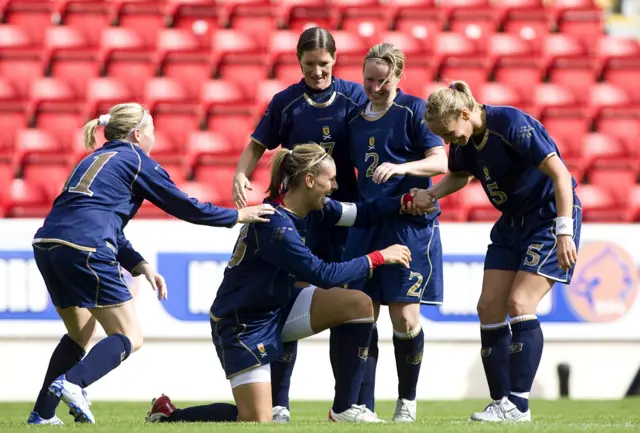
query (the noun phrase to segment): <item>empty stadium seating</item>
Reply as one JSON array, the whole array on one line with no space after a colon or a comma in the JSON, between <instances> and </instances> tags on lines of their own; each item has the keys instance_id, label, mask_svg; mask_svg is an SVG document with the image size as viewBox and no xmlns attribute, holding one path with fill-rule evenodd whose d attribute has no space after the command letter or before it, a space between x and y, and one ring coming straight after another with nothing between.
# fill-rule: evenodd
<instances>
[{"instance_id":1,"label":"empty stadium seating","mask_svg":"<svg viewBox=\"0 0 640 433\"><path fill-rule=\"evenodd\" d=\"M71 168L86 153L82 145L81 124L118 102L134 100L147 104L156 119L156 145L152 153L177 183L198 198L230 206L233 169L256 123L273 94L301 78L294 49L301 30L318 24L331 29L339 52L335 75L359 82L363 56L371 45L386 40L406 52L407 64L401 88L424 98L451 79L467 80L480 101L490 104L518 106L536 116L549 130L578 183L586 221L640 221L640 149L636 142L640 132L640 87L635 82L640 74L640 43L603 33L603 13L592 0L245 0L241 1L189 0L0 0L0 217L42 216L64 183ZM485 221L497 216L478 183L473 183L461 193L442 201L444 221ZM268 183L268 169L261 163L253 177L252 202L259 202ZM167 214L148 203L140 209L140 216L161 217Z\"/></svg>"}]
</instances>

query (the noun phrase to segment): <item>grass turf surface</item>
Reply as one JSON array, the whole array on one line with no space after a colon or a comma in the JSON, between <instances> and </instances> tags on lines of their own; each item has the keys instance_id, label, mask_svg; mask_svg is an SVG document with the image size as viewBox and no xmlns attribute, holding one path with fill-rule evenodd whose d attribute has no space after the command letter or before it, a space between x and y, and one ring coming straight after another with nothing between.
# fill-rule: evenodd
<instances>
[{"instance_id":1,"label":"grass turf surface","mask_svg":"<svg viewBox=\"0 0 640 433\"><path fill-rule=\"evenodd\" d=\"M66 424L62 426L26 426L25 421L32 407L31 403L0 403L0 432L15 433L46 429L118 433L153 432L191 433L196 432L262 432L266 431L317 432L363 432L371 430L411 433L428 433L433 432L444 433L500 431L554 433L585 431L597 433L640 431L640 398L622 400L594 401L561 400L557 401L532 401L533 424L494 425L467 422L471 412L481 410L487 402L472 400L446 402L425 401L418 404L418 421L413 424L338 424L326 422L329 402L295 402L292 406L293 421L288 424L245 424L189 423L145 424L144 418L151 405L147 403L94 402L92 408L97 420L97 425L76 425L67 413L65 404L60 404L57 414ZM395 407L395 402L378 402L376 410L380 418L390 421ZM185 402L175 401L178 407L186 406Z\"/></svg>"}]
</instances>

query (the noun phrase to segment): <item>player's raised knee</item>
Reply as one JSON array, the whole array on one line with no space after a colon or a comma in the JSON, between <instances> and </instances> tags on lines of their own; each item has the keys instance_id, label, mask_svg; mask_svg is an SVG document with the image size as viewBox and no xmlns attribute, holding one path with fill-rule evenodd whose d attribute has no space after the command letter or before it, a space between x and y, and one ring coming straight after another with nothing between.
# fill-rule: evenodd
<instances>
[{"instance_id":1,"label":"player's raised knee","mask_svg":"<svg viewBox=\"0 0 640 433\"><path fill-rule=\"evenodd\" d=\"M374 313L372 301L370 297L361 291L348 291L343 302L341 304L341 308L344 313L344 322L357 321L364 321L369 320L373 321L373 317Z\"/></svg>"}]
</instances>

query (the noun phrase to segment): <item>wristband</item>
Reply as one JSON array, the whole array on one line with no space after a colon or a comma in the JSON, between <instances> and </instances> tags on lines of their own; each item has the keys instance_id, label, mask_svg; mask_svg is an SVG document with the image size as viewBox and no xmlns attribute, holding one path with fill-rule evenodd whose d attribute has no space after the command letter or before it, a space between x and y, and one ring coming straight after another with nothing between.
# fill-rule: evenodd
<instances>
[{"instance_id":1,"label":"wristband","mask_svg":"<svg viewBox=\"0 0 640 433\"><path fill-rule=\"evenodd\" d=\"M374 251L368 255L369 259L370 260L372 269L374 269L380 266L384 265L384 258L380 252L378 251Z\"/></svg>"},{"instance_id":2,"label":"wristband","mask_svg":"<svg viewBox=\"0 0 640 433\"><path fill-rule=\"evenodd\" d=\"M407 193L403 195L401 201L403 206L407 206L411 203L413 202L413 198L410 193Z\"/></svg>"},{"instance_id":3,"label":"wristband","mask_svg":"<svg viewBox=\"0 0 640 433\"><path fill-rule=\"evenodd\" d=\"M556 217L555 220L555 232L556 236L563 235L573 236L573 219L569 217Z\"/></svg>"}]
</instances>

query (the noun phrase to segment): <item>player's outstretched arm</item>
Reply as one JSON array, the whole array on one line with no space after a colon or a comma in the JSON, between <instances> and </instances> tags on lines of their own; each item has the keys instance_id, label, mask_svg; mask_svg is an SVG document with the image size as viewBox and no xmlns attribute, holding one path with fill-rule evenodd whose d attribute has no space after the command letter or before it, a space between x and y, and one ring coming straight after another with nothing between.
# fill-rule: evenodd
<instances>
[{"instance_id":1,"label":"player's outstretched arm","mask_svg":"<svg viewBox=\"0 0 640 433\"><path fill-rule=\"evenodd\" d=\"M297 280L307 282L320 287L331 287L350 283L368 277L376 267L386 264L401 264L408 268L410 258L410 252L406 246L395 245L381 251L377 251L365 256L353 259L346 262L337 262L327 263L313 255L309 248L303 243L296 229L279 218L274 218L267 224L256 226L258 253L265 260L285 270L295 276Z\"/></svg>"},{"instance_id":2,"label":"player's outstretched arm","mask_svg":"<svg viewBox=\"0 0 640 433\"><path fill-rule=\"evenodd\" d=\"M324 208L322 212L324 221L324 224L349 227L351 226L365 228L378 224L386 219L395 217L401 214L409 213L416 215L418 210L425 210L431 207L432 201L426 198L423 192L416 203L413 193L408 193L401 196L380 198L357 203L353 203L341 202L333 200L327 200Z\"/></svg>"},{"instance_id":3,"label":"player's outstretched arm","mask_svg":"<svg viewBox=\"0 0 640 433\"><path fill-rule=\"evenodd\" d=\"M260 205L240 210L232 209L216 206L210 203L201 203L197 199L190 197L176 186L164 169L149 157L144 154L141 158L141 168L132 187L134 193L148 200L172 216L194 224L227 227L231 227L237 223L258 222L265 222L264 216L274 213L273 208L269 205Z\"/></svg>"}]
</instances>

